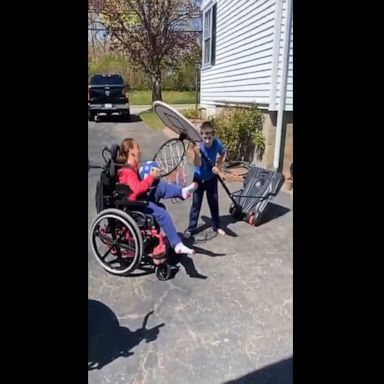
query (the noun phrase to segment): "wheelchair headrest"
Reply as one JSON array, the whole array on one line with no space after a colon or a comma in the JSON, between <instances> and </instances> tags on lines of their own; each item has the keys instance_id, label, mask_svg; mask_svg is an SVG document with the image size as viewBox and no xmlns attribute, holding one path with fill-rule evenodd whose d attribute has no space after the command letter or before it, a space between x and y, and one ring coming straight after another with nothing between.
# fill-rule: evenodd
<instances>
[{"instance_id":1,"label":"wheelchair headrest","mask_svg":"<svg viewBox=\"0 0 384 384\"><path fill-rule=\"evenodd\" d=\"M113 144L110 149L111 157L112 160L115 164L117 161L117 156L119 152L120 148L119 145L115 144Z\"/></svg>"},{"instance_id":2,"label":"wheelchair headrest","mask_svg":"<svg viewBox=\"0 0 384 384\"><path fill-rule=\"evenodd\" d=\"M120 149L119 145L115 144L113 144L110 149L111 158L110 169L110 176L115 180L117 180L117 171L120 167L117 163L117 157L120 150Z\"/></svg>"},{"instance_id":3,"label":"wheelchair headrest","mask_svg":"<svg viewBox=\"0 0 384 384\"><path fill-rule=\"evenodd\" d=\"M127 165L117 163L117 157L120 150L120 149L119 145L115 144L113 144L110 148L106 147L104 148L103 153L103 157L105 160L107 164L107 172L112 179L116 182L117 180L117 171L122 167L126 167ZM105 151L109 152L110 156L110 158L108 161L105 156L104 158L104 153Z\"/></svg>"}]
</instances>

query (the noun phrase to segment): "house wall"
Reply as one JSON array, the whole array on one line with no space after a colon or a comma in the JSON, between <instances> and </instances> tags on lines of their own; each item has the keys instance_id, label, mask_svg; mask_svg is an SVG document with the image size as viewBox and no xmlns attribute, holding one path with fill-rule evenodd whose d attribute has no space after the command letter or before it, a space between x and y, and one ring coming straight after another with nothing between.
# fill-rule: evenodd
<instances>
[{"instance_id":1,"label":"house wall","mask_svg":"<svg viewBox=\"0 0 384 384\"><path fill-rule=\"evenodd\" d=\"M277 115L277 111L265 111L263 114L265 119L263 129L263 134L265 138L266 148L260 166L269 169L273 169L273 159L274 155L276 131ZM285 111L283 116L282 145L283 150L282 153L282 170L284 173L288 171L290 165L293 161L293 111Z\"/></svg>"},{"instance_id":2,"label":"house wall","mask_svg":"<svg viewBox=\"0 0 384 384\"><path fill-rule=\"evenodd\" d=\"M277 115L276 111L280 102L280 94L284 46L289 38L289 50L285 106L283 118L282 153L282 171L288 169L293 156L293 28L293 20L291 21L290 34L286 33L286 26L288 13L287 0L217 0L216 63L211 67L201 69L201 87L200 104L205 118L220 112L223 106L228 105L248 104L254 102L261 106L265 119L263 130L266 141L266 149L262 160L259 165L269 169L273 169ZM204 0L202 8L213 1Z\"/></svg>"},{"instance_id":3,"label":"house wall","mask_svg":"<svg viewBox=\"0 0 384 384\"><path fill-rule=\"evenodd\" d=\"M283 0L282 7L280 38L279 48L278 65L277 75L276 90L276 109L280 102L280 93L282 72L283 58L283 52L285 43L288 38L289 40L289 54L288 63L287 82L285 94L285 103L284 110L289 111L293 111L293 19L291 20L291 24L289 36L286 34L287 10L287 0Z\"/></svg>"},{"instance_id":4,"label":"house wall","mask_svg":"<svg viewBox=\"0 0 384 384\"><path fill-rule=\"evenodd\" d=\"M276 5L274 0L217 0L216 62L211 68L202 68L201 75L201 88L200 101L201 107L207 110L208 115L216 113L216 102L238 102L269 104L271 84L272 62Z\"/></svg>"}]
</instances>

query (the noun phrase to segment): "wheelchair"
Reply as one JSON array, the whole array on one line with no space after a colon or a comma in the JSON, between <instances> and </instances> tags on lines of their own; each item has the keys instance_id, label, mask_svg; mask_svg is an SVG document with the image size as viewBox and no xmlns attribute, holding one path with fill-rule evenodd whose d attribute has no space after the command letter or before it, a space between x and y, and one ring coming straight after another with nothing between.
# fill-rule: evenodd
<instances>
[{"instance_id":1,"label":"wheelchair","mask_svg":"<svg viewBox=\"0 0 384 384\"><path fill-rule=\"evenodd\" d=\"M128 186L118 183L117 172L119 168L125 166L116 162L119 146L115 144L110 147L106 147L101 151L105 164L94 166L88 164L89 168L102 168L101 174L96 186L95 198L97 215L92 224L90 234L90 240L93 253L100 265L108 272L117 275L130 275L139 269L146 272L155 271L157 278L162 281L170 279L172 270L168 260L172 250L166 237L162 232L158 224L152 215L143 212L143 208L149 203L145 200L128 201L128 197L130 190Z\"/></svg>"}]
</instances>

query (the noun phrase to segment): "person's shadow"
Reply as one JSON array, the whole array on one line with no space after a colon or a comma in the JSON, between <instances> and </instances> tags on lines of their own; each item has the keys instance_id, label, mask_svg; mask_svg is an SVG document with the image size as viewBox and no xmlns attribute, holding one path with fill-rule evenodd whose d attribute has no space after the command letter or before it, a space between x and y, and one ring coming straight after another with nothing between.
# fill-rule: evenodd
<instances>
[{"instance_id":1,"label":"person's shadow","mask_svg":"<svg viewBox=\"0 0 384 384\"><path fill-rule=\"evenodd\" d=\"M212 219L202 214L201 218L205 223L201 225L194 231L193 237L200 242L208 241L217 236L217 234L212 231L205 233L203 238L196 236L203 232L212 227ZM236 222L236 220L230 215L225 215L220 217L220 222L221 228L225 231L227 236L234 237L239 236L227 226Z\"/></svg>"},{"instance_id":2,"label":"person's shadow","mask_svg":"<svg viewBox=\"0 0 384 384\"><path fill-rule=\"evenodd\" d=\"M120 357L126 357L135 354L130 350L144 340L148 343L156 340L159 333L159 329L165 324L163 323L149 329L146 328L149 316L154 312L150 312L144 317L142 326L135 331L131 331L125 327L121 327L117 318L113 311L104 304L98 301L88 299L88 370L100 369L114 360Z\"/></svg>"},{"instance_id":3,"label":"person's shadow","mask_svg":"<svg viewBox=\"0 0 384 384\"><path fill-rule=\"evenodd\" d=\"M188 276L192 278L207 279L208 277L198 272L196 268L194 263L193 258L185 254L177 254L171 250L169 262L172 267L174 272L173 271L172 277L175 276L179 269L179 265L183 266ZM197 254L201 254L206 255L210 257L221 257L227 255L223 253L216 253L194 245L194 238L192 237L189 239L183 239L183 242L189 247L193 248ZM180 237L182 237L182 233L178 233Z\"/></svg>"},{"instance_id":4,"label":"person's shadow","mask_svg":"<svg viewBox=\"0 0 384 384\"><path fill-rule=\"evenodd\" d=\"M170 255L169 262L171 266L173 272L172 273L171 278L174 278L176 274L177 274L179 270L181 265L183 266L188 276L192 278L207 279L207 276L200 274L197 270L192 259L187 255L183 254L177 254L171 250Z\"/></svg>"}]
</instances>

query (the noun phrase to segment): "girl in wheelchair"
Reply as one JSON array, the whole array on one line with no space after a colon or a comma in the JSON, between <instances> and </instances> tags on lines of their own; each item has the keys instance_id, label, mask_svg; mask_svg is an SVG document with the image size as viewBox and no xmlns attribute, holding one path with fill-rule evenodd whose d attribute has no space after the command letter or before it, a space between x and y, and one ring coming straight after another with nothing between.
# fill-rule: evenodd
<instances>
[{"instance_id":1,"label":"girl in wheelchair","mask_svg":"<svg viewBox=\"0 0 384 384\"><path fill-rule=\"evenodd\" d=\"M152 215L156 220L167 236L170 244L177 254L183 253L191 255L196 252L183 244L177 232L169 213L162 207L158 204L161 199L180 198L184 200L190 197L197 187L197 183L193 183L185 188L181 188L173 184L169 184L160 179L160 170L156 168L152 168L149 175L144 180L140 180L138 174L138 167L140 163L141 150L139 144L132 138L125 138L120 145L120 150L117 156L117 162L125 165L118 170L118 179L119 183L127 185L131 191L127 199L133 202L145 194L145 199L149 201L148 205L143 208L144 212Z\"/></svg>"}]
</instances>

